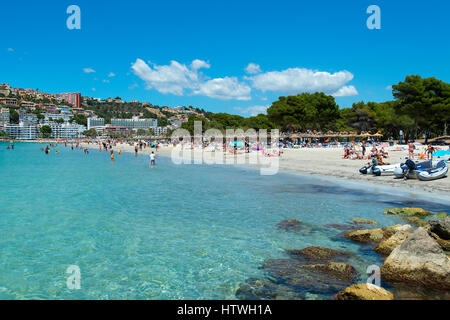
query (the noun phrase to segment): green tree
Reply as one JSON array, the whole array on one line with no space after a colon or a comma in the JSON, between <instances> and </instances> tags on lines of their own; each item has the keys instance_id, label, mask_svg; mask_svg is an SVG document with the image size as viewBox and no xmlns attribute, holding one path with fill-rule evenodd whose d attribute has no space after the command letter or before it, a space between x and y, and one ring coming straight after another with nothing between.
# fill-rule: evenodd
<instances>
[{"instance_id":1,"label":"green tree","mask_svg":"<svg viewBox=\"0 0 450 320\"><path fill-rule=\"evenodd\" d=\"M49 125L45 125L40 128L40 132L41 132L44 138L49 138L51 136L52 132L52 130L50 126Z\"/></svg>"},{"instance_id":2,"label":"green tree","mask_svg":"<svg viewBox=\"0 0 450 320\"><path fill-rule=\"evenodd\" d=\"M84 130L83 135L84 135L88 137L93 138L97 137L97 131L93 128L90 129L85 131Z\"/></svg>"}]
</instances>

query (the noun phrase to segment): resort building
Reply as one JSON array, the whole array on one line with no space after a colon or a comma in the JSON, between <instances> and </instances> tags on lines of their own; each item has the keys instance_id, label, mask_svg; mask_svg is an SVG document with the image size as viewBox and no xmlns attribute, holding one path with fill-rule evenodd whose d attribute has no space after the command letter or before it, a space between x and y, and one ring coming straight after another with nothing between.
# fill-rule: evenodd
<instances>
[{"instance_id":1,"label":"resort building","mask_svg":"<svg viewBox=\"0 0 450 320\"><path fill-rule=\"evenodd\" d=\"M82 125L76 124L71 124L66 122L66 123L61 124L51 123L48 125L50 126L52 130L52 135L51 133L52 138L59 139L76 138L83 137L83 132L86 131L86 127Z\"/></svg>"},{"instance_id":2,"label":"resort building","mask_svg":"<svg viewBox=\"0 0 450 320\"><path fill-rule=\"evenodd\" d=\"M104 118L88 118L87 121L87 128L88 130L92 128L96 129L96 128L100 127L104 127L105 126L105 122Z\"/></svg>"},{"instance_id":3,"label":"resort building","mask_svg":"<svg viewBox=\"0 0 450 320\"><path fill-rule=\"evenodd\" d=\"M33 114L27 114L25 110L21 109L20 111L19 109L19 123L23 123L25 126L28 125L36 125L38 124L38 120L37 115Z\"/></svg>"},{"instance_id":4,"label":"resort building","mask_svg":"<svg viewBox=\"0 0 450 320\"><path fill-rule=\"evenodd\" d=\"M46 113L42 115L44 116L44 118L41 122L44 124L50 124L57 120L61 119L65 121L63 122L68 122L73 116L72 114L68 114L62 113L61 114L57 113Z\"/></svg>"},{"instance_id":5,"label":"resort building","mask_svg":"<svg viewBox=\"0 0 450 320\"><path fill-rule=\"evenodd\" d=\"M153 129L157 127L157 123L158 123L157 119L140 119L136 117L131 118L133 119L111 119L111 126L116 127L123 127L129 129Z\"/></svg>"},{"instance_id":6,"label":"resort building","mask_svg":"<svg viewBox=\"0 0 450 320\"><path fill-rule=\"evenodd\" d=\"M21 124L13 124L5 125L4 127L4 131L12 138L18 140L34 140L38 139L40 131L40 126L38 125L27 125L23 123L19 123Z\"/></svg>"}]
</instances>

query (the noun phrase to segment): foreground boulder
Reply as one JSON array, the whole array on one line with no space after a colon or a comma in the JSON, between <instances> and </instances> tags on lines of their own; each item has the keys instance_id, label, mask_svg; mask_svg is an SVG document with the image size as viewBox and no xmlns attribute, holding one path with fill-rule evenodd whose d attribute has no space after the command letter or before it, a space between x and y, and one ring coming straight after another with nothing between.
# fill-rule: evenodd
<instances>
[{"instance_id":1,"label":"foreground boulder","mask_svg":"<svg viewBox=\"0 0 450 320\"><path fill-rule=\"evenodd\" d=\"M410 216L421 217L426 217L432 214L432 213L421 208L389 208L384 210L384 214L389 215L399 215L407 217L407 216L412 217Z\"/></svg>"},{"instance_id":2,"label":"foreground boulder","mask_svg":"<svg viewBox=\"0 0 450 320\"><path fill-rule=\"evenodd\" d=\"M385 240L384 240L377 244L377 246L373 249L378 253L386 256L390 255L393 250L404 242L413 231L412 227L408 226L408 228L398 228L401 230L399 230L393 235Z\"/></svg>"},{"instance_id":3,"label":"foreground boulder","mask_svg":"<svg viewBox=\"0 0 450 320\"><path fill-rule=\"evenodd\" d=\"M446 240L450 240L450 218L448 217L442 220L437 220L429 221L430 229L430 231L440 237L441 239Z\"/></svg>"},{"instance_id":4,"label":"foreground boulder","mask_svg":"<svg viewBox=\"0 0 450 320\"><path fill-rule=\"evenodd\" d=\"M381 269L382 278L387 281L398 282L402 282L420 285L447 290L450 290L450 260L439 245L429 235L423 228L419 228L406 239L401 245L394 249L390 255L386 259Z\"/></svg>"},{"instance_id":5,"label":"foreground boulder","mask_svg":"<svg viewBox=\"0 0 450 320\"><path fill-rule=\"evenodd\" d=\"M359 284L353 285L338 293L335 297L336 300L394 300L394 295L390 292L382 288L372 284Z\"/></svg>"},{"instance_id":6,"label":"foreground boulder","mask_svg":"<svg viewBox=\"0 0 450 320\"><path fill-rule=\"evenodd\" d=\"M397 229L403 227L400 225L391 226L382 228L373 229L361 230L352 231L344 233L344 237L350 240L358 242L372 242L377 243L391 236L397 232Z\"/></svg>"}]
</instances>

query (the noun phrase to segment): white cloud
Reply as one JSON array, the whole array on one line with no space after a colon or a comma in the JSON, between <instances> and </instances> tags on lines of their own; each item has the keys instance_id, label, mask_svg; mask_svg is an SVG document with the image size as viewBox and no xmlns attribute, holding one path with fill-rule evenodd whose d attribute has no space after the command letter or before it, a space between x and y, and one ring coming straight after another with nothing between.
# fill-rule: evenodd
<instances>
[{"instance_id":1,"label":"white cloud","mask_svg":"<svg viewBox=\"0 0 450 320\"><path fill-rule=\"evenodd\" d=\"M318 92L324 92L328 94L335 93L353 79L353 74L347 71L342 71L331 74L331 73L312 70L301 68L290 68L285 70L268 72L256 75L251 77L247 77L252 83L253 87L262 91L275 91L287 93Z\"/></svg>"},{"instance_id":2,"label":"white cloud","mask_svg":"<svg viewBox=\"0 0 450 320\"><path fill-rule=\"evenodd\" d=\"M336 92L333 94L331 94L335 97L342 97L353 96L358 95L358 92L354 86L350 85L351 86L345 86L341 88Z\"/></svg>"},{"instance_id":3,"label":"white cloud","mask_svg":"<svg viewBox=\"0 0 450 320\"><path fill-rule=\"evenodd\" d=\"M96 71L94 69L90 68L85 68L83 69L84 73L95 73Z\"/></svg>"},{"instance_id":4,"label":"white cloud","mask_svg":"<svg viewBox=\"0 0 450 320\"><path fill-rule=\"evenodd\" d=\"M254 63L249 63L245 70L248 74L256 74L262 72L262 71L259 65Z\"/></svg>"},{"instance_id":5,"label":"white cloud","mask_svg":"<svg viewBox=\"0 0 450 320\"><path fill-rule=\"evenodd\" d=\"M202 60L196 59L191 64L191 69L194 70L198 70L202 68L210 69L210 64Z\"/></svg>"},{"instance_id":6,"label":"white cloud","mask_svg":"<svg viewBox=\"0 0 450 320\"><path fill-rule=\"evenodd\" d=\"M199 89L193 91L194 95L202 95L214 98L225 100L229 100L233 99L240 100L249 100L251 99L250 95L251 89L248 85L244 83L240 83L236 77L225 77L223 78L218 78L214 79L201 83Z\"/></svg>"},{"instance_id":7,"label":"white cloud","mask_svg":"<svg viewBox=\"0 0 450 320\"><path fill-rule=\"evenodd\" d=\"M115 74L112 72L111 71L108 75L108 77L114 77L117 75Z\"/></svg>"},{"instance_id":8,"label":"white cloud","mask_svg":"<svg viewBox=\"0 0 450 320\"><path fill-rule=\"evenodd\" d=\"M185 90L194 95L202 95L214 98L225 100L235 99L240 100L249 100L251 88L247 84L239 82L236 77L230 77L218 78L206 81L202 73L199 73L199 69L211 67L207 62L200 60L195 60L188 66L175 61L171 61L170 65L154 65L150 66L141 59L137 59L132 65L132 69L135 75L145 81L148 89L155 89L159 92L165 94L183 95Z\"/></svg>"},{"instance_id":9,"label":"white cloud","mask_svg":"<svg viewBox=\"0 0 450 320\"><path fill-rule=\"evenodd\" d=\"M132 90L140 86L136 83L133 84L129 86L128 87L129 90Z\"/></svg>"},{"instance_id":10,"label":"white cloud","mask_svg":"<svg viewBox=\"0 0 450 320\"><path fill-rule=\"evenodd\" d=\"M234 109L241 113L241 114L251 116L256 116L260 114L266 114L267 110L269 106L252 106L250 107L235 107Z\"/></svg>"},{"instance_id":11,"label":"white cloud","mask_svg":"<svg viewBox=\"0 0 450 320\"><path fill-rule=\"evenodd\" d=\"M176 95L183 95L185 89L191 89L195 88L198 81L198 74L196 69L189 69L186 65L178 63L177 61L171 61L170 65L161 65L163 66L153 65L153 68L140 59L137 59L135 63L132 64L132 70L138 77L145 81L147 85L147 89L155 89L161 93L165 94L170 93ZM193 62L197 66L199 65Z\"/></svg>"}]
</instances>

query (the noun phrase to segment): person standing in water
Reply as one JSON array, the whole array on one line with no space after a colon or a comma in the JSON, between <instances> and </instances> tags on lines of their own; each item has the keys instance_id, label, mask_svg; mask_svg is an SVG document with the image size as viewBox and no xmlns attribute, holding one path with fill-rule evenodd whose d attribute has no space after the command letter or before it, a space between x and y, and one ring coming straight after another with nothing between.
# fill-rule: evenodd
<instances>
[{"instance_id":1,"label":"person standing in water","mask_svg":"<svg viewBox=\"0 0 450 320\"><path fill-rule=\"evenodd\" d=\"M152 152L149 156L150 158L150 166L152 166L156 165L155 160L155 155L153 151Z\"/></svg>"},{"instance_id":2,"label":"person standing in water","mask_svg":"<svg viewBox=\"0 0 450 320\"><path fill-rule=\"evenodd\" d=\"M114 163L114 152L115 151L111 150L111 154L110 155L112 163L113 161Z\"/></svg>"}]
</instances>

